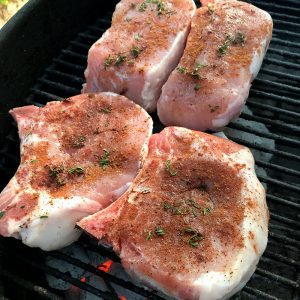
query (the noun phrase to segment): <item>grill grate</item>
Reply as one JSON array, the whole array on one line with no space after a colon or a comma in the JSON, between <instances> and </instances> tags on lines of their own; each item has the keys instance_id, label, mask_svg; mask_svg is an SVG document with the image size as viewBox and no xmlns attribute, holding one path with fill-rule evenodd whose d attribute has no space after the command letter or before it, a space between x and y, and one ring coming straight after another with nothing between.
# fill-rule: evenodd
<instances>
[{"instance_id":1,"label":"grill grate","mask_svg":"<svg viewBox=\"0 0 300 300\"><path fill-rule=\"evenodd\" d=\"M254 275L243 291L233 298L238 299L299 299L299 258L300 254L299 229L300 188L299 181L300 169L299 140L300 130L300 111L299 107L300 77L300 3L296 0L281 0L271 5L267 1L248 1L270 12L274 21L273 39L262 69L253 84L247 104L239 119L234 121L225 129L225 133L229 138L250 148L255 155L258 177L267 186L267 199L270 210L270 230L268 247ZM0 269L0 276L9 280L29 291L33 291L43 299L61 299L62 294L47 287L45 281L38 280L34 282L27 281L26 276L20 277L9 270L13 260L34 271L38 270L63 280L104 299L119 299L111 284L120 286L148 299L162 299L160 295L113 276L60 251L50 252L51 256L83 269L103 278L110 290L103 291L45 264L46 254L36 249L29 249L18 241L1 238L0 249L0 263L2 255L7 263L7 269ZM48 101L70 96L80 93L81 86L84 81L83 72L86 67L86 58L88 49L110 25L111 14L107 14L107 18L101 18L77 35L45 71L43 75L31 90L31 95L25 100L26 104L43 105ZM16 170L19 160L18 138L16 125L12 123L10 131L6 138L6 143L0 146L0 171L5 177L1 184L5 185ZM102 254L113 261L119 262L118 257L110 250L97 244L84 235L76 244L84 249ZM153 115L156 133L164 127L158 122L157 115ZM40 260L30 259L33 252Z\"/></svg>"}]
</instances>

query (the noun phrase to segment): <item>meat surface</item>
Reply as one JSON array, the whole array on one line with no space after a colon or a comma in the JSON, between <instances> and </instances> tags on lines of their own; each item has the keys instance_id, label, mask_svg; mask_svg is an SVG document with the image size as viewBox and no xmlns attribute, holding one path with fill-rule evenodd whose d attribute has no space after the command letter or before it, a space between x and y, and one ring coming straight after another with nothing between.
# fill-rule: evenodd
<instances>
[{"instance_id":1,"label":"meat surface","mask_svg":"<svg viewBox=\"0 0 300 300\"><path fill-rule=\"evenodd\" d=\"M193 0L123 0L118 3L112 19L112 25L91 48L88 55L88 66L85 72L86 82L83 88L83 92L91 92L112 91L126 96L149 111L154 111L163 85L171 72L177 65L182 54L190 26L191 19L196 8Z\"/></svg>"},{"instance_id":2,"label":"meat surface","mask_svg":"<svg viewBox=\"0 0 300 300\"><path fill-rule=\"evenodd\" d=\"M249 149L222 138L178 127L170 127L151 137L149 145L149 154L142 169L130 188L124 195L106 209L81 220L79 226L98 239L111 244L120 257L123 265L129 274L150 286L176 298L189 300L226 299L244 286L253 273L267 243L269 214L265 199L265 191L255 175L253 157Z\"/></svg>"},{"instance_id":3,"label":"meat surface","mask_svg":"<svg viewBox=\"0 0 300 300\"><path fill-rule=\"evenodd\" d=\"M157 107L160 120L166 125L175 125L203 131L209 129L218 130L225 126L235 117L239 115L249 94L251 83L258 73L272 35L272 19L268 13L248 3L232 0L202 2L208 6L198 9L193 18L186 48L177 68L171 74L163 88Z\"/></svg>"},{"instance_id":4,"label":"meat surface","mask_svg":"<svg viewBox=\"0 0 300 300\"><path fill-rule=\"evenodd\" d=\"M141 108L126 98L112 93L95 94L85 94L66 99L61 102L57 101L48 103L45 107L27 106L14 109L10 111L18 124L21 147L21 163L15 175L0 195L0 235L5 236L11 236L22 239L23 243L33 247L39 247L45 250L53 250L70 244L79 237L81 231L74 228L77 221L106 207L124 193L135 177L148 150L147 146L152 130L152 121L149 115Z\"/></svg>"}]
</instances>

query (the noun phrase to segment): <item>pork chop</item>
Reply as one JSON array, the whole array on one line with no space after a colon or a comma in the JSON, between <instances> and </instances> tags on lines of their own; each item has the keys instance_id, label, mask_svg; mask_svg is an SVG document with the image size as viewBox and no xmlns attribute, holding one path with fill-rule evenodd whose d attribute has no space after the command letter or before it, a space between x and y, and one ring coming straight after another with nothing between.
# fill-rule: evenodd
<instances>
[{"instance_id":1,"label":"pork chop","mask_svg":"<svg viewBox=\"0 0 300 300\"><path fill-rule=\"evenodd\" d=\"M112 91L126 96L149 111L154 111L163 85L171 72L177 65L182 54L189 29L191 20L196 8L193 0L123 0L118 3L112 19L112 25L91 48L88 55L88 66L85 72L86 82L83 88L83 92L91 92Z\"/></svg>"},{"instance_id":2,"label":"pork chop","mask_svg":"<svg viewBox=\"0 0 300 300\"><path fill-rule=\"evenodd\" d=\"M171 74L167 82L163 87L161 96L158 102L158 114L161 121L166 125L175 125L203 131L209 129L218 130L225 126L235 117L239 115L248 96L251 83L258 73L272 35L272 19L268 13L248 3L232 0L212 1L205 7L198 9L193 18L190 32L185 50L177 68Z\"/></svg>"},{"instance_id":3,"label":"pork chop","mask_svg":"<svg viewBox=\"0 0 300 300\"><path fill-rule=\"evenodd\" d=\"M106 209L81 220L79 226L96 238L111 244L120 257L123 265L129 274L150 286L176 298L189 300L200 299L226 299L244 286L253 273L267 243L269 214L265 199L265 191L255 175L253 157L249 149L222 138L177 127L170 127L151 137L149 145L149 154L142 169L130 188L124 195Z\"/></svg>"},{"instance_id":4,"label":"pork chop","mask_svg":"<svg viewBox=\"0 0 300 300\"><path fill-rule=\"evenodd\" d=\"M112 93L103 93L98 95L90 94L85 94L66 99L61 102L50 102L45 107L27 106L14 109L10 111L17 122L21 141L21 163L15 175L0 195L0 234L4 236L11 236L22 239L23 243L33 247L39 247L45 250L53 250L70 244L79 237L80 231L74 228L77 221L106 207L124 193L135 177L147 152L147 146L152 130L152 121L149 115L141 108L126 98Z\"/></svg>"}]
</instances>

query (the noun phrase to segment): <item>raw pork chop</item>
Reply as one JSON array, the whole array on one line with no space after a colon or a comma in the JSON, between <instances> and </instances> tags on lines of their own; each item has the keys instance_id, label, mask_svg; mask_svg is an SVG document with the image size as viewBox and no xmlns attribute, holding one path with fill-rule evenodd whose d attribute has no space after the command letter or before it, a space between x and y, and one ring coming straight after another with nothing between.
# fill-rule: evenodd
<instances>
[{"instance_id":1,"label":"raw pork chop","mask_svg":"<svg viewBox=\"0 0 300 300\"><path fill-rule=\"evenodd\" d=\"M11 113L18 123L21 146L21 163L15 175L0 195L0 234L4 236L11 236L22 239L25 244L33 247L37 246L45 250L52 250L68 245L78 238L80 231L74 228L76 222L82 218L98 211L107 206L124 193L135 177L147 152L147 146L152 130L152 121L149 115L141 108L126 98L112 93L103 93L98 95L90 94L81 95L66 99L61 102L50 102L43 108L28 106L12 109Z\"/></svg>"},{"instance_id":2,"label":"raw pork chop","mask_svg":"<svg viewBox=\"0 0 300 300\"><path fill-rule=\"evenodd\" d=\"M250 4L233 0L212 2L206 7L198 9L193 18L190 32L185 50L177 69L173 71L163 88L161 96L158 102L158 114L162 122L167 125L176 125L203 131L209 129L217 130L227 125L231 119L239 115L248 96L251 83L257 75L261 65L272 35L272 19L268 13Z\"/></svg>"},{"instance_id":3,"label":"raw pork chop","mask_svg":"<svg viewBox=\"0 0 300 300\"><path fill-rule=\"evenodd\" d=\"M267 244L269 214L265 199L265 191L255 175L253 157L249 149L224 139L203 133L177 127L168 127L159 134L153 135L150 140L148 157L141 171L128 191L108 208L79 222L79 226L92 235L113 245L114 250L119 254L123 265L128 273L149 285L179 299L222 299L233 294L242 288L253 273L257 263Z\"/></svg>"},{"instance_id":4,"label":"raw pork chop","mask_svg":"<svg viewBox=\"0 0 300 300\"><path fill-rule=\"evenodd\" d=\"M121 0L117 6L113 16L111 28L91 47L88 57L88 67L85 73L87 84L83 87L84 92L112 91L126 96L140 105L148 111L154 111L163 85L171 72L177 65L182 54L189 29L191 19L195 11L194 1L190 0Z\"/></svg>"}]
</instances>

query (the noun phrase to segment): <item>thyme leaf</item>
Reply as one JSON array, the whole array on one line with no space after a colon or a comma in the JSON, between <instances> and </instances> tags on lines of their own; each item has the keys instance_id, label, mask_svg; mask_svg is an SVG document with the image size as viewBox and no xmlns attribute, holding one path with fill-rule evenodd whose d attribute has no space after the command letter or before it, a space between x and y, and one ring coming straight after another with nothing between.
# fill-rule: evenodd
<instances>
[{"instance_id":1,"label":"thyme leaf","mask_svg":"<svg viewBox=\"0 0 300 300\"><path fill-rule=\"evenodd\" d=\"M70 174L75 174L79 176L80 175L84 174L84 169L82 167L78 166L77 167L69 169L68 172Z\"/></svg>"},{"instance_id":2,"label":"thyme leaf","mask_svg":"<svg viewBox=\"0 0 300 300\"><path fill-rule=\"evenodd\" d=\"M5 215L5 211L0 211L0 219Z\"/></svg>"},{"instance_id":3,"label":"thyme leaf","mask_svg":"<svg viewBox=\"0 0 300 300\"><path fill-rule=\"evenodd\" d=\"M102 156L100 162L100 164L103 170L105 170L107 167L110 161L109 160L109 156L110 154L108 150L104 149L103 150L104 154Z\"/></svg>"},{"instance_id":4,"label":"thyme leaf","mask_svg":"<svg viewBox=\"0 0 300 300\"><path fill-rule=\"evenodd\" d=\"M165 234L165 232L163 228L162 227L158 227L155 229L155 233L159 236L164 236Z\"/></svg>"},{"instance_id":5,"label":"thyme leaf","mask_svg":"<svg viewBox=\"0 0 300 300\"><path fill-rule=\"evenodd\" d=\"M177 175L177 171L173 170L172 172L171 167L172 169L171 164L171 160L167 160L166 163L166 170L170 175L175 176Z\"/></svg>"}]
</instances>

